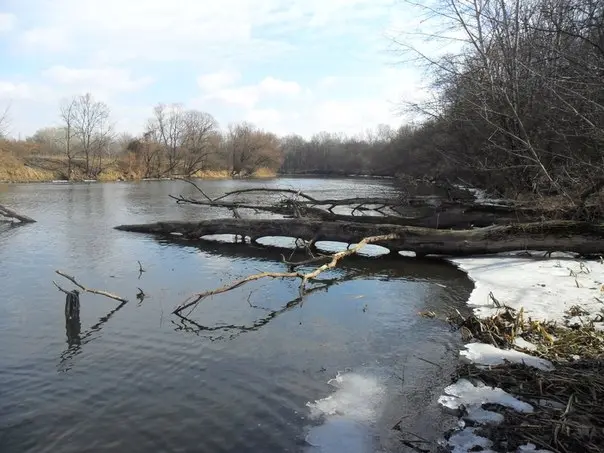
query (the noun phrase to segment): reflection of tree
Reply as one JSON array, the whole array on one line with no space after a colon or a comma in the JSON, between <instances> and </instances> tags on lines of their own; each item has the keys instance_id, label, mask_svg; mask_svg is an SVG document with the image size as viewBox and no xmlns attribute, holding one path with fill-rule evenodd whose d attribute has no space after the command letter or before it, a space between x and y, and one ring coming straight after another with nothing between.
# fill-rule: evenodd
<instances>
[{"instance_id":1,"label":"reflection of tree","mask_svg":"<svg viewBox=\"0 0 604 453\"><path fill-rule=\"evenodd\" d=\"M343 278L324 279L314 280L318 285L307 289L304 294L288 302L282 307L275 310L253 304L248 300L249 306L254 309L265 311L266 314L252 323L247 325L239 325L233 324L227 325L205 326L187 316L177 313L174 314L179 318L179 322L171 321L176 326L175 330L195 334L209 339L212 341L233 339L244 333L250 332L258 330L282 314L302 305L304 298L308 295L316 292L325 291L327 292L330 287L341 283L366 276L361 273L354 272Z\"/></svg>"},{"instance_id":2,"label":"reflection of tree","mask_svg":"<svg viewBox=\"0 0 604 453\"><path fill-rule=\"evenodd\" d=\"M118 311L126 305L126 302L122 302L115 308L99 319L99 321L83 333L81 333L81 326L79 312L70 319L66 316L66 330L68 347L60 354L59 371L69 371L72 367L70 361L82 352L82 346L88 343L94 339L94 333L99 332L107 321Z\"/></svg>"}]
</instances>

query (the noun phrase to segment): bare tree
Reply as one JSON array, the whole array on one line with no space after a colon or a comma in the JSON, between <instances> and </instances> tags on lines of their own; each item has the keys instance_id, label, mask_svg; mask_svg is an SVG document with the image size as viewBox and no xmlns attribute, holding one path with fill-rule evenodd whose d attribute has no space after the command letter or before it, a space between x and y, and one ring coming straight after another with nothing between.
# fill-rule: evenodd
<instances>
[{"instance_id":1,"label":"bare tree","mask_svg":"<svg viewBox=\"0 0 604 453\"><path fill-rule=\"evenodd\" d=\"M182 166L184 175L190 176L204 168L210 155L214 154L217 150L215 137L218 129L218 123L210 114L194 110L191 110L184 113L183 155L183 159Z\"/></svg>"},{"instance_id":2,"label":"bare tree","mask_svg":"<svg viewBox=\"0 0 604 453\"><path fill-rule=\"evenodd\" d=\"M73 170L73 162L76 155L73 145L75 134L75 130L74 126L75 120L75 112L77 103L76 98L72 98L71 100L63 101L60 107L60 117L63 123L62 131L63 131L62 141L64 153L67 160L67 172L66 176L69 181L71 179Z\"/></svg>"},{"instance_id":3,"label":"bare tree","mask_svg":"<svg viewBox=\"0 0 604 453\"><path fill-rule=\"evenodd\" d=\"M584 183L602 178L604 97L604 62L603 41L604 13L601 0L536 0L528 1L472 0L441 0L434 3L412 3L434 20L445 33L422 33L432 39L449 39L461 44L455 54L434 57L399 40L400 45L416 54L431 70L435 99L417 106L417 111L431 118L431 128L436 127L449 136L447 151L438 150L436 158L449 158L453 167L471 169L473 177L483 184L495 184L503 189L514 188L519 192L532 192L538 195L562 194L573 204L576 200L577 187Z\"/></svg>"},{"instance_id":4,"label":"bare tree","mask_svg":"<svg viewBox=\"0 0 604 453\"><path fill-rule=\"evenodd\" d=\"M0 115L0 139L5 137L8 132L8 130L10 123L9 113L10 109L10 104L5 107L5 108Z\"/></svg>"},{"instance_id":5,"label":"bare tree","mask_svg":"<svg viewBox=\"0 0 604 453\"><path fill-rule=\"evenodd\" d=\"M99 173L98 165L102 165L102 155L112 134L112 128L109 122L110 109L104 102L95 101L91 93L75 97L63 105L61 109L61 116L66 127L66 152L68 160L68 177L71 176L73 153L73 138L77 139L85 158L85 174L89 177ZM96 157L98 161L94 162Z\"/></svg>"},{"instance_id":6,"label":"bare tree","mask_svg":"<svg viewBox=\"0 0 604 453\"><path fill-rule=\"evenodd\" d=\"M153 135L162 148L162 150L167 159L167 168L163 171L167 174L172 174L177 168L180 163L182 156L182 147L185 136L185 115L182 105L178 104L158 104L154 109L154 117L149 121L148 130Z\"/></svg>"},{"instance_id":7,"label":"bare tree","mask_svg":"<svg viewBox=\"0 0 604 453\"><path fill-rule=\"evenodd\" d=\"M278 169L282 162L282 153L279 144L278 138L274 134L257 129L252 125L243 121L242 123L229 125L226 137L226 145L229 151L231 158L231 163L232 175L238 175L250 174L262 167L266 167Z\"/></svg>"}]
</instances>

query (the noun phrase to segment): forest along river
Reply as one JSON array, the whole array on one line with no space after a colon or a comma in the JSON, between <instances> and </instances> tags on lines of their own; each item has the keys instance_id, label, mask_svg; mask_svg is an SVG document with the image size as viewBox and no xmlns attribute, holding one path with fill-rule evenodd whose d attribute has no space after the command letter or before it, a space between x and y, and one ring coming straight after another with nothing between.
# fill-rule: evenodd
<instances>
[{"instance_id":1,"label":"forest along river","mask_svg":"<svg viewBox=\"0 0 604 453\"><path fill-rule=\"evenodd\" d=\"M405 451L391 428L402 418L402 428L431 440L440 437L447 421L436 401L456 364L459 339L445 323L417 316L420 311L463 307L473 286L463 273L444 263L386 258L371 260L351 256L326 277L342 278L325 291L312 292L301 304L287 303L296 299L298 281L262 281L204 301L190 316L204 330L169 313L192 292L207 290L257 271L283 271L279 251L215 243L199 247L162 242L151 237L114 230L114 225L172 219L191 220L231 214L192 206L177 206L168 194L195 194L194 188L180 181L156 182L58 185L50 184L0 185L0 202L36 219L36 224L0 230L0 284L3 296L0 306L0 451L8 453L33 452L278 452L291 451L342 452ZM354 179L285 179L260 181L204 181L199 184L211 195L253 186L298 188L318 197L376 196L396 193L390 181ZM125 296L131 301L120 307L116 301L92 294L81 295L81 332L65 331L64 296L52 285L53 279L69 290L74 286L53 272L57 268L73 275L85 285ZM135 298L138 286L149 296L140 303ZM138 259L147 271L139 276Z\"/></svg>"}]
</instances>

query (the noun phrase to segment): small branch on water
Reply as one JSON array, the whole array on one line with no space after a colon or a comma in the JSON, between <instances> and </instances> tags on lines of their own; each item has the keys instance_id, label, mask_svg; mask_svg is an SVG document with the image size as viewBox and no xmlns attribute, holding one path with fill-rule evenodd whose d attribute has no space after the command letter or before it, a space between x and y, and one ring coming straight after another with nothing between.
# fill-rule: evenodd
<instances>
[{"instance_id":1,"label":"small branch on water","mask_svg":"<svg viewBox=\"0 0 604 453\"><path fill-rule=\"evenodd\" d=\"M375 242L394 240L399 239L399 234L386 234L364 238L356 245L344 251L336 253L327 257L331 260L308 273L304 273L296 271L288 272L264 272L251 275L225 286L212 290L192 295L174 310L172 314L178 314L183 310L187 308L196 306L199 302L208 297L230 291L246 284L250 282L266 278L278 279L287 278L298 278L301 280L300 287L300 298L304 295L307 283L311 280L313 280L323 272L330 269L334 268L341 259L356 253L366 245Z\"/></svg>"},{"instance_id":2,"label":"small branch on water","mask_svg":"<svg viewBox=\"0 0 604 453\"><path fill-rule=\"evenodd\" d=\"M85 292L104 296L124 303L128 302L128 300L119 296L113 294L106 291L88 288L84 286L76 281L75 277L69 275L59 270L54 270L57 274L67 279ZM61 288L54 282L53 282L62 292L67 292Z\"/></svg>"},{"instance_id":3,"label":"small branch on water","mask_svg":"<svg viewBox=\"0 0 604 453\"><path fill-rule=\"evenodd\" d=\"M53 280L53 284L58 288L58 290L66 294L71 294L71 292L66 290L60 286ZM73 290L76 291L78 290Z\"/></svg>"},{"instance_id":4,"label":"small branch on water","mask_svg":"<svg viewBox=\"0 0 604 453\"><path fill-rule=\"evenodd\" d=\"M2 205L0 205L0 216L2 216L11 219L15 219L19 221L21 223L34 223L37 222L33 219L29 217L22 215L21 215L10 209Z\"/></svg>"},{"instance_id":5,"label":"small branch on water","mask_svg":"<svg viewBox=\"0 0 604 453\"><path fill-rule=\"evenodd\" d=\"M146 271L143 267L140 261L137 261L137 262L139 266L139 274L138 279L140 280L141 277L144 272L146 272Z\"/></svg>"}]
</instances>

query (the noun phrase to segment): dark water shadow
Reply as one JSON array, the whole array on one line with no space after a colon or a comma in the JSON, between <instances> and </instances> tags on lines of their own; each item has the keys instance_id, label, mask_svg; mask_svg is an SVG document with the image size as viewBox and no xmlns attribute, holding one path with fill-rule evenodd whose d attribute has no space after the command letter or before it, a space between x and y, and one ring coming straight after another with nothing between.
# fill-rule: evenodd
<instances>
[{"instance_id":1,"label":"dark water shadow","mask_svg":"<svg viewBox=\"0 0 604 453\"><path fill-rule=\"evenodd\" d=\"M428 280L440 283L449 282L467 278L467 274L443 259L436 257L407 257L400 255L390 255L370 256L355 254L346 257L338 262L337 269L345 271L354 271L363 272L366 278L378 278L382 277L403 278L410 280ZM237 259L247 259L262 262L282 263L283 255L289 258L292 252L292 248L270 245L259 245L223 242L212 240L188 240L177 237L172 238L160 237L153 237L162 246L170 247L177 246L185 248L192 248L209 255ZM302 260L307 258L303 250L297 250L291 261Z\"/></svg>"},{"instance_id":2,"label":"dark water shadow","mask_svg":"<svg viewBox=\"0 0 604 453\"><path fill-rule=\"evenodd\" d=\"M94 334L100 332L104 325L120 310L125 306L127 302L123 302L100 318L98 322L82 333L81 326L79 308L71 317L66 313L66 325L65 323L67 342L67 348L60 354L60 358L58 366L58 371L63 372L67 372L73 368L72 360L82 352L82 347L97 338Z\"/></svg>"}]
</instances>

